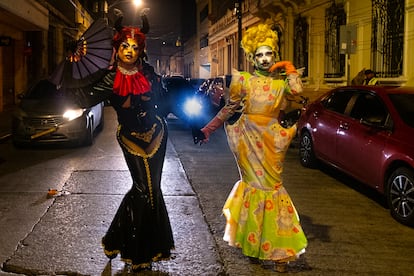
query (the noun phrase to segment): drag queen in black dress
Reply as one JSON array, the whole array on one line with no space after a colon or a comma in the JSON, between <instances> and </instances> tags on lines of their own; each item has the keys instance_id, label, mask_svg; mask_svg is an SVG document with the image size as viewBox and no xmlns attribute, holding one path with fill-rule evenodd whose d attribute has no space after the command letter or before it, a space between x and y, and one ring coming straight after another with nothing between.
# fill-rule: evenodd
<instances>
[{"instance_id":1,"label":"drag queen in black dress","mask_svg":"<svg viewBox=\"0 0 414 276\"><path fill-rule=\"evenodd\" d=\"M164 119L157 115L154 102L151 98L151 85L145 77L142 68L145 43L145 34L148 30L148 23L145 16L143 18L144 24L142 28L121 26L119 19L115 27L117 31L113 39L114 47L116 51L116 63L112 72L106 76L98 89L112 89L111 104L117 112L119 125L117 132L117 139L122 150L132 178L133 184L131 189L124 197L106 234L102 239L105 255L112 260L119 254L124 262L131 265L134 272L151 268L152 262L169 259L171 255L170 251L174 248L173 236L167 211L160 186L168 133Z\"/></svg>"}]
</instances>

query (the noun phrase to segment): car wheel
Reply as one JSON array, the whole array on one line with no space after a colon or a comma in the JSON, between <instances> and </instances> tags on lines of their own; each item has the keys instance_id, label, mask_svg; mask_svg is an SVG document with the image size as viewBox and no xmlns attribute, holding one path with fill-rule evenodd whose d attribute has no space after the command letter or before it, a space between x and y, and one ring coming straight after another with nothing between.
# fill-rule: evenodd
<instances>
[{"instance_id":1,"label":"car wheel","mask_svg":"<svg viewBox=\"0 0 414 276\"><path fill-rule=\"evenodd\" d=\"M413 226L414 224L414 170L404 167L400 167L394 171L391 175L388 180L387 199L390 210L391 216L398 221L403 224Z\"/></svg>"},{"instance_id":2,"label":"car wheel","mask_svg":"<svg viewBox=\"0 0 414 276\"><path fill-rule=\"evenodd\" d=\"M313 168L317 166L317 160L315 156L314 151L313 144L311 136L308 131L304 131L301 133L299 147L300 162L302 166L309 168Z\"/></svg>"}]
</instances>

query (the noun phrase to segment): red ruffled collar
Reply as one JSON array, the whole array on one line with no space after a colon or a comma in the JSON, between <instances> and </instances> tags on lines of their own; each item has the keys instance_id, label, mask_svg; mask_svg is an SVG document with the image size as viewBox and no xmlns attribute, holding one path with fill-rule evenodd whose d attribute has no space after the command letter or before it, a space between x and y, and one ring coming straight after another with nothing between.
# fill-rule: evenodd
<instances>
[{"instance_id":1,"label":"red ruffled collar","mask_svg":"<svg viewBox=\"0 0 414 276\"><path fill-rule=\"evenodd\" d=\"M140 95L149 92L151 88L150 84L143 74L139 72L137 68L131 70L127 70L119 66L116 68L116 73L113 85L113 89L114 93L120 96L126 96L130 94L135 95Z\"/></svg>"}]
</instances>

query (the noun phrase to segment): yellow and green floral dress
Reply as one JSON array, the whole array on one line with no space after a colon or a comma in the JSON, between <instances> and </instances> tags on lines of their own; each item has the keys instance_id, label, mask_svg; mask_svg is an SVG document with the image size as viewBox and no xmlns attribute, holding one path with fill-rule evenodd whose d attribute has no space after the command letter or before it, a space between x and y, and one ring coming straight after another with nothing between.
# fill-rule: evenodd
<instances>
[{"instance_id":1,"label":"yellow and green floral dress","mask_svg":"<svg viewBox=\"0 0 414 276\"><path fill-rule=\"evenodd\" d=\"M226 123L225 127L229 145L236 159L241 179L236 183L228 197L223 208L223 212L226 218L226 227L224 238L230 245L241 248L244 255L264 260L285 261L294 260L305 251L307 240L300 224L298 214L290 197L283 185L282 177L283 165L285 154L296 131L296 126L286 129L279 124L278 118L279 112L285 101L285 94L291 92L287 81L264 76L255 75L245 72L235 72L232 77L228 104L216 115L225 122L234 112L239 105L243 106L243 112L239 119L233 124Z\"/></svg>"}]
</instances>

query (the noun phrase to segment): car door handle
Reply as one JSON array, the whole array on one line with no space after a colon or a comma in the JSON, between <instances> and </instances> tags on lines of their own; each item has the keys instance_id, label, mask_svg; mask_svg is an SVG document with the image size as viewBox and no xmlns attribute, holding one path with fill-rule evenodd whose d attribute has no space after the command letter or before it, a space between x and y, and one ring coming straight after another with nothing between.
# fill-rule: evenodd
<instances>
[{"instance_id":1,"label":"car door handle","mask_svg":"<svg viewBox=\"0 0 414 276\"><path fill-rule=\"evenodd\" d=\"M340 129L347 130L349 129L349 124L345 122L341 122L339 126Z\"/></svg>"}]
</instances>

